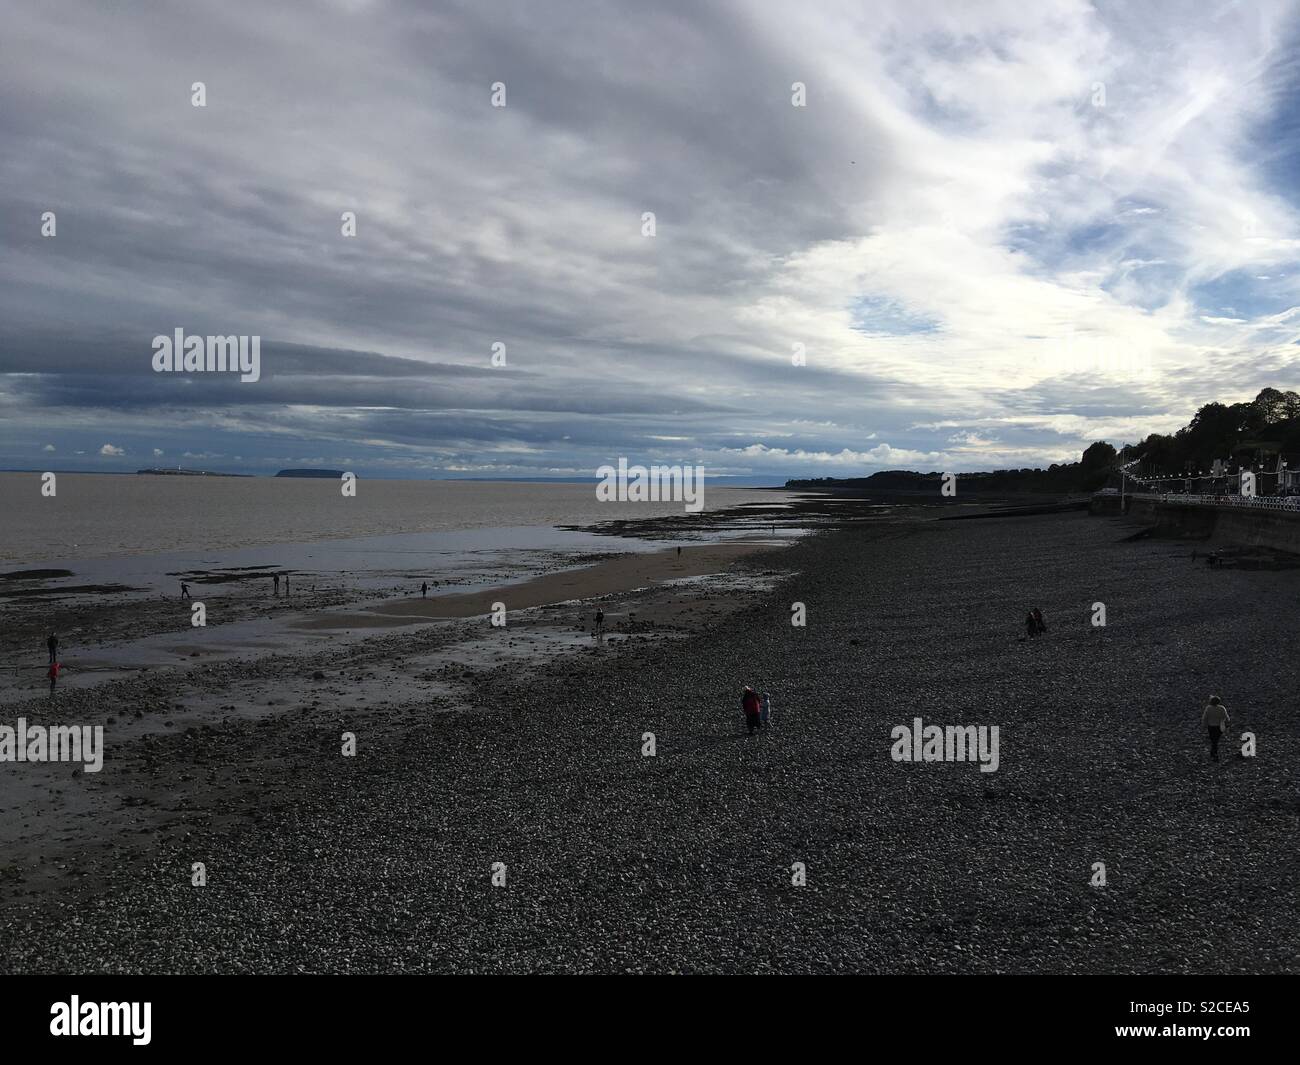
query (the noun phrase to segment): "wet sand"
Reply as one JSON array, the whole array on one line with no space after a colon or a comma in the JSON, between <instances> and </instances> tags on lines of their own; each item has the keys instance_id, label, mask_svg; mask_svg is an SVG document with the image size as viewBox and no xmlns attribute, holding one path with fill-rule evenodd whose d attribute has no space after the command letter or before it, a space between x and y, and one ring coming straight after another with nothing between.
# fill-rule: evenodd
<instances>
[{"instance_id":1,"label":"wet sand","mask_svg":"<svg viewBox=\"0 0 1300 1065\"><path fill-rule=\"evenodd\" d=\"M182 825L198 780L217 788L195 802L247 809L260 821L263 797L245 785L299 772L283 754L239 753L226 745L218 756L211 744L250 723L275 728L290 714L317 715L325 706L347 715L353 729L365 721L386 732L432 716L483 707L475 688L483 675L507 671L520 683L557 656L615 656L629 643L684 638L737 610L779 575L773 568L724 572L764 544L684 545L682 552L619 556L558 573L531 590L527 609L506 584L450 599L462 613L454 617L441 610L393 619L397 628L323 608L314 615L327 621L319 631L300 631L301 605L316 599L307 593L293 600L259 598L260 616L206 628L152 633L78 652L53 701L47 698L42 666L0 678L1 723L88 723L105 727L110 752L100 773L88 776L65 764L0 765L0 899L7 883L22 883L21 894L76 890L81 881L80 861L95 853L131 852L135 835L167 838L172 827ZM512 600L507 627L495 629L480 616L503 594ZM156 755L177 735L186 736L185 754ZM604 633L593 632L596 603L606 614ZM157 604L133 603L119 609L155 612ZM340 617L356 631L339 631L329 619ZM575 590L599 599L568 600ZM490 601L480 611L470 609L479 598Z\"/></svg>"},{"instance_id":2,"label":"wet sand","mask_svg":"<svg viewBox=\"0 0 1300 1065\"><path fill-rule=\"evenodd\" d=\"M527 581L489 588L476 592L411 598L370 607L363 611L330 612L289 622L292 628L307 631L396 627L430 620L471 617L489 613L497 602L504 603L507 611L631 592L654 584L715 573L747 554L772 550L774 544L763 541L734 541L725 543L671 548L659 552L616 556L582 567L562 570Z\"/></svg>"}]
</instances>

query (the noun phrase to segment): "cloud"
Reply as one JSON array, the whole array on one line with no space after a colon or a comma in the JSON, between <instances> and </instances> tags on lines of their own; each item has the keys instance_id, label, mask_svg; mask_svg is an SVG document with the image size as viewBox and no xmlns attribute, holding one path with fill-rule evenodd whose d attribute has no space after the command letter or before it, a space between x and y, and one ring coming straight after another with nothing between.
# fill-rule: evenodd
<instances>
[{"instance_id":1,"label":"cloud","mask_svg":"<svg viewBox=\"0 0 1300 1065\"><path fill-rule=\"evenodd\" d=\"M380 475L590 470L619 453L762 474L948 463L1047 464L1113 434L1117 443L1182 423L1208 399L1236 400L1295 377L1300 297L1300 215L1284 162L1296 153L1295 4L1260 0L1248 10L1066 0L968 5L856 4L651 6L624 0L564 12L500 3L181 4L146 15L51 0L7 15L9 53L0 104L0 465L21 465L48 434L65 455L101 431L134 453L186 452L261 473L306 453ZM262 380L152 373L150 338L173 331L262 337ZM196 67L209 71L207 108L189 106ZM58 237L42 238L30 219L58 210ZM337 41L349 41L349 77L337 77ZM489 84L506 82L508 106L491 108ZM791 107L791 81L806 82L807 107ZM357 212L357 236L340 233L341 211ZM657 215L656 236L641 236L643 211Z\"/></svg>"},{"instance_id":2,"label":"cloud","mask_svg":"<svg viewBox=\"0 0 1300 1065\"><path fill-rule=\"evenodd\" d=\"M112 456L114 457L123 455L125 452L123 448L106 443L99 450L99 454L105 456Z\"/></svg>"},{"instance_id":3,"label":"cloud","mask_svg":"<svg viewBox=\"0 0 1300 1065\"><path fill-rule=\"evenodd\" d=\"M844 448L837 452L811 451L800 449L773 448L763 444L755 444L739 449L723 449L729 452L759 458L767 462L806 464L810 463L864 467L885 466L903 464L930 464L943 461L944 455L939 452L923 452L896 447L883 443L866 451L856 451Z\"/></svg>"},{"instance_id":4,"label":"cloud","mask_svg":"<svg viewBox=\"0 0 1300 1065\"><path fill-rule=\"evenodd\" d=\"M986 448L995 444L997 440L982 437L978 433L971 431L964 431L953 434L947 438L949 443L959 444L974 448Z\"/></svg>"},{"instance_id":5,"label":"cloud","mask_svg":"<svg viewBox=\"0 0 1300 1065\"><path fill-rule=\"evenodd\" d=\"M53 452L57 449L51 444L45 444L41 451L48 452Z\"/></svg>"}]
</instances>

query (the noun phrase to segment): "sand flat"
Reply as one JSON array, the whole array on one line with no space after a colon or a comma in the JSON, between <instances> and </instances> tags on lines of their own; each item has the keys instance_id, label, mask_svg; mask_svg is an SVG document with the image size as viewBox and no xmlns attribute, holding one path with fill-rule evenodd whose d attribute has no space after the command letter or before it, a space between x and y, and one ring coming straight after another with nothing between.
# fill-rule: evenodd
<instances>
[{"instance_id":1,"label":"sand flat","mask_svg":"<svg viewBox=\"0 0 1300 1065\"><path fill-rule=\"evenodd\" d=\"M508 611L628 592L657 583L721 572L735 559L774 548L769 541L732 541L713 544L683 546L679 555L676 548L657 552L619 555L586 567L564 570L527 581L490 587L476 592L412 598L373 606L364 610L325 613L292 622L289 627L304 630L352 630L370 628L387 628L434 620L471 617L490 613L495 602L504 602Z\"/></svg>"}]
</instances>

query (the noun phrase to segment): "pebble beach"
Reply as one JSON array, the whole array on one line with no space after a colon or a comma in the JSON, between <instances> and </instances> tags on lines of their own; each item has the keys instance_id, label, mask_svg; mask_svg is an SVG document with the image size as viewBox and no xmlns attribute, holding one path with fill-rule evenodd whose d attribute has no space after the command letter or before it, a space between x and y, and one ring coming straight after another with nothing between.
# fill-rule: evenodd
<instances>
[{"instance_id":1,"label":"pebble beach","mask_svg":"<svg viewBox=\"0 0 1300 1065\"><path fill-rule=\"evenodd\" d=\"M9 973L493 972L1274 973L1300 970L1299 724L1293 649L1300 634L1300 570L1204 567L1185 543L1138 538L1126 522L1074 513L967 521L883 517L728 561L746 591L661 590L603 642L580 631L599 600L536 608L582 641L527 660L431 661L466 635L448 626L385 630L342 651L271 655L252 663L207 664L61 693L60 716L106 725L106 769L93 777L67 767L0 802L17 836L0 868L0 968ZM969 763L902 763L891 758L891 729L914 721L999 726L1002 748L996 773ZM116 725L182 708L199 693L216 707L257 699L262 710L113 738ZM1220 763L1210 763L1199 713L1212 692L1232 713ZM744 683L772 693L772 727L747 737L738 707ZM8 704L5 717L47 715L44 699ZM1023 616L1041 607L1049 632L1025 640ZM1256 736L1256 757L1239 756L1243 731ZM356 757L340 756L343 733L356 736ZM486 637L524 639L528 623ZM794 604L803 603L807 625L791 625ZM193 863L203 863L207 884L192 884Z\"/></svg>"}]
</instances>

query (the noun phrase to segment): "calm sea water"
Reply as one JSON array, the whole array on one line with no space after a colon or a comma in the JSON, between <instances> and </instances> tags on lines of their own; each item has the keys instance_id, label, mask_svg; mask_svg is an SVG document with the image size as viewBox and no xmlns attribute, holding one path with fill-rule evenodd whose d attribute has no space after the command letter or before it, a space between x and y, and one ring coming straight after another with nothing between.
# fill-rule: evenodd
<instances>
[{"instance_id":1,"label":"calm sea water","mask_svg":"<svg viewBox=\"0 0 1300 1065\"><path fill-rule=\"evenodd\" d=\"M0 515L0 563L25 565L63 560L214 551L417 533L446 533L522 527L541 527L682 514L682 503L601 503L592 485L434 481L359 480L355 498L342 497L339 481L328 479L256 478L59 474L55 497L42 497L39 473L0 473L4 505ZM705 486L705 511L749 503L777 503L789 497L782 493Z\"/></svg>"}]
</instances>

